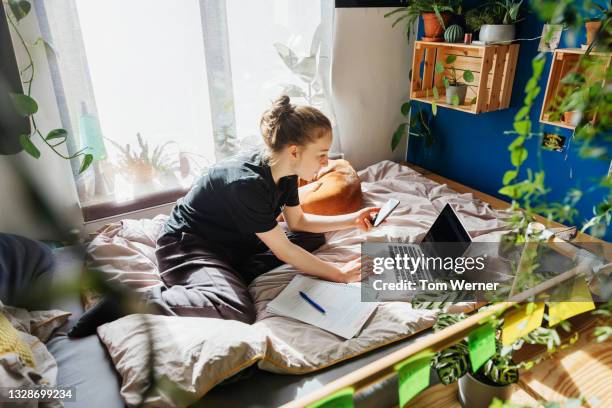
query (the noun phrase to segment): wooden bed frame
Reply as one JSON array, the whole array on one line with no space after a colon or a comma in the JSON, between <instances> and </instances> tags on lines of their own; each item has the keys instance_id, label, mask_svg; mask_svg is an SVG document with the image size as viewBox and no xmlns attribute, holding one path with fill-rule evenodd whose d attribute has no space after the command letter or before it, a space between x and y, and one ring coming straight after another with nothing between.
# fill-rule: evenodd
<instances>
[{"instance_id":1,"label":"wooden bed frame","mask_svg":"<svg viewBox=\"0 0 612 408\"><path fill-rule=\"evenodd\" d=\"M286 408L304 407L347 387L353 387L357 394L371 385L389 378L395 375L394 365L426 349L438 352L462 340L489 316L505 313L509 309L519 307L525 307L525 302L529 296L542 291L541 286L547 284L550 280L527 293L519 294L510 301L497 303L487 310L475 313L466 319L439 332L426 337L419 341L409 345L328 384L317 391L282 406ZM436 174L420 167L406 163L401 163L420 173L426 177L441 184L446 184L458 193L471 193L476 197L489 204L495 209L506 209L510 207L509 203ZM578 246L585 243L598 244L602 249L604 258L610 262L612 255L609 243L579 232L572 242ZM579 266L556 277L553 285L584 272ZM537 217L538 221L550 228L561 228L566 226L555 222L550 222L542 217Z\"/></svg>"}]
</instances>

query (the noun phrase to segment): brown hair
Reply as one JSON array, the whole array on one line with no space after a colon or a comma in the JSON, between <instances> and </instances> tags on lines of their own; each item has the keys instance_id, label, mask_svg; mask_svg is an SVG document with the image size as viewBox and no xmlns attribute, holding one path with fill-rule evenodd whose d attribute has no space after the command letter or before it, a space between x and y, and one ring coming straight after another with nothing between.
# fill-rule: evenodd
<instances>
[{"instance_id":1,"label":"brown hair","mask_svg":"<svg viewBox=\"0 0 612 408\"><path fill-rule=\"evenodd\" d=\"M282 95L274 101L272 105L262 116L260 123L260 128L265 143L272 152L280 152L285 146L294 144L299 146L303 146L313 142L320 137L327 131L331 131L332 127L329 119L319 110L313 107L307 106L296 106L290 103L290 98L286 95Z\"/></svg>"}]
</instances>

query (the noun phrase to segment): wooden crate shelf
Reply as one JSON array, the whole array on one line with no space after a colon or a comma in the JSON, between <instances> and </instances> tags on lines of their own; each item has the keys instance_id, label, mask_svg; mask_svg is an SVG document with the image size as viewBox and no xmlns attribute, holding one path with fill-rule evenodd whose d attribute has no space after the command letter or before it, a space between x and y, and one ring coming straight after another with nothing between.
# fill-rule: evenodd
<instances>
[{"instance_id":1,"label":"wooden crate shelf","mask_svg":"<svg viewBox=\"0 0 612 408\"><path fill-rule=\"evenodd\" d=\"M566 86L560 82L568 73L577 71L580 58L585 54L585 49L570 48L566 49L558 49L554 52L548 79L540 116L540 122L568 129L573 129L576 127L561 120L553 120L551 113L555 104L564 96L567 91ZM596 75L605 78L605 73L609 66L612 55L608 53L591 52L590 57L594 59L606 59L605 64L600 66L603 69L598 73L591 73L588 75Z\"/></svg>"},{"instance_id":2,"label":"wooden crate shelf","mask_svg":"<svg viewBox=\"0 0 612 408\"><path fill-rule=\"evenodd\" d=\"M411 99L431 104L434 100L433 87L437 89L439 98L435 102L439 106L475 114L509 108L519 48L519 44L501 45L473 45L419 41L415 42L412 68ZM462 77L464 70L471 70L474 76L474 81L470 83L464 105L454 105L445 103L445 89L442 78L449 75L450 65L445 63L447 55L455 55L456 59L453 65L457 72L457 76ZM445 67L445 71L441 73L435 73L435 62L439 62Z\"/></svg>"}]
</instances>

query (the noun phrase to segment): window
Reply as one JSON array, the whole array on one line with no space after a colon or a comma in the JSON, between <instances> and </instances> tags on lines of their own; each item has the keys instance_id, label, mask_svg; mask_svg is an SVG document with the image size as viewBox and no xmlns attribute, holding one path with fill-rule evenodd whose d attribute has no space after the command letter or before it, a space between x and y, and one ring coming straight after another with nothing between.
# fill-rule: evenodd
<instances>
[{"instance_id":1,"label":"window","mask_svg":"<svg viewBox=\"0 0 612 408\"><path fill-rule=\"evenodd\" d=\"M53 47L48 53L56 95L64 126L72 136L69 148L74 151L87 145L95 157L92 168L78 176L78 163L74 163L75 177L85 218L89 220L175 200L213 163L242 149L261 143L258 126L259 117L274 98L284 91L296 102L316 105L333 117L329 101L329 59L333 5L331 0L292 2L281 0L248 1L244 0L186 0L179 2L156 0L107 0L103 2L84 0L64 0L56 2L34 2L43 36Z\"/></svg>"}]
</instances>

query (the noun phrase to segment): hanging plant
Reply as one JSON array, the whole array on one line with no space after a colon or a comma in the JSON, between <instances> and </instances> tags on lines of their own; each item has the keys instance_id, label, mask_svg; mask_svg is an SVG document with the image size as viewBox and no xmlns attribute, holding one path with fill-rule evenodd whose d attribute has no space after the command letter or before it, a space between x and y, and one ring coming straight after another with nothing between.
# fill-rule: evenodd
<instances>
[{"instance_id":1,"label":"hanging plant","mask_svg":"<svg viewBox=\"0 0 612 408\"><path fill-rule=\"evenodd\" d=\"M6 13L8 23L14 31L27 56L27 64L24 68L20 69L20 75L25 89L24 93L10 93L12 103L17 113L21 116L29 119L31 126L31 134L23 134L19 136L19 141L25 152L37 159L41 156L41 152L31 139L38 137L57 155L67 160L82 157L79 173L84 172L91 164L93 160L93 154L86 153L87 147L84 148L71 155L67 155L58 149L67 142L68 132L62 128L51 130L45 137L37 125L35 116L39 109L38 103L31 95L31 90L35 75L35 67L30 48L24 39L18 27L19 22L29 14L31 9L31 3L25 0L8 0L8 4L10 12ZM37 40L35 44L45 42L41 40Z\"/></svg>"}]
</instances>

